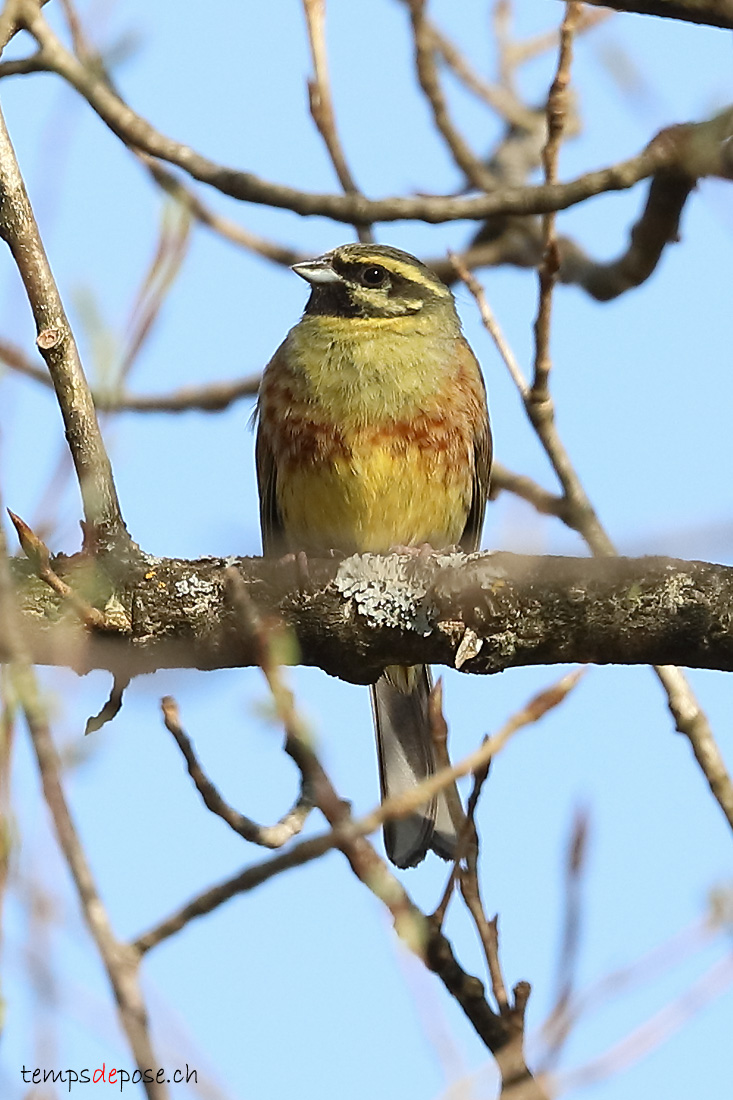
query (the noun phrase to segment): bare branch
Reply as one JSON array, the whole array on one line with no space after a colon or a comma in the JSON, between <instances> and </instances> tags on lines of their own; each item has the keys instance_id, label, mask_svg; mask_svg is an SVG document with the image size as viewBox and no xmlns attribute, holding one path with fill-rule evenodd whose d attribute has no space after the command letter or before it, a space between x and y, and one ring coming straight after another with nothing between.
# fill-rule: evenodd
<instances>
[{"instance_id":1,"label":"bare branch","mask_svg":"<svg viewBox=\"0 0 733 1100\"><path fill-rule=\"evenodd\" d=\"M181 726L177 703L167 695L161 702L166 727L172 734L186 762L189 773L207 808L227 823L231 829L248 841L269 848L280 848L301 831L313 806L312 798L304 781L298 800L289 812L274 826L260 826L250 819L232 808L222 797L203 771L190 740Z\"/></svg>"},{"instance_id":2,"label":"bare branch","mask_svg":"<svg viewBox=\"0 0 733 1100\"><path fill-rule=\"evenodd\" d=\"M526 1100L547 1100L545 1092L534 1080L525 1062L521 1042L516 1042L517 1027L509 1028L505 1020L490 1009L481 982L460 967L450 944L438 926L418 908L400 882L364 836L351 834L352 821L348 804L341 800L314 753L306 724L299 713L292 693L284 682L277 659L277 639L265 627L252 606L240 576L230 571L231 590L247 632L253 634L259 649L260 665L270 688L275 708L286 732L286 748L312 786L314 801L338 836L338 845L355 875L385 906L391 915L397 935L442 981L448 991L458 1002L478 1035L495 1056L506 1088L521 1082ZM410 796L404 795L386 801L368 820L368 829L386 813L395 812ZM493 749L497 748L513 733L510 722L496 737ZM420 783L418 790L426 797L440 776L435 776ZM455 778L456 769L446 769L442 774L443 783ZM488 749L484 746L468 759L477 760L480 753L486 754ZM523 1035L523 1009L519 1031Z\"/></svg>"},{"instance_id":3,"label":"bare branch","mask_svg":"<svg viewBox=\"0 0 733 1100\"><path fill-rule=\"evenodd\" d=\"M87 100L103 121L126 143L140 151L176 165L197 179L241 200L292 210L302 215L320 215L351 224L417 219L432 223L463 219L480 220L497 213L538 214L567 208L602 192L625 189L665 168L676 167L692 176L713 175L733 178L733 159L727 139L733 134L733 109L729 109L709 121L663 131L637 156L600 171L588 173L570 182L527 187L507 187L474 197L394 197L372 201L363 196L310 193L260 179L256 175L227 168L212 162L188 147L159 133L151 124L130 109L97 73L85 66L67 50L29 0L20 0L23 23L39 44L46 67L66 79Z\"/></svg>"},{"instance_id":4,"label":"bare branch","mask_svg":"<svg viewBox=\"0 0 733 1100\"><path fill-rule=\"evenodd\" d=\"M100 544L129 541L121 513L110 464L98 425L90 392L84 375L75 341L49 265L3 117L0 112L0 235L7 243L20 272L33 313L38 334L37 343L48 367L64 421L66 435L79 483L87 523L94 532L94 540Z\"/></svg>"},{"instance_id":5,"label":"bare branch","mask_svg":"<svg viewBox=\"0 0 733 1100\"><path fill-rule=\"evenodd\" d=\"M100 896L65 798L60 779L61 764L53 742L35 676L23 643L15 602L3 531L0 525L0 619L3 624L4 649L11 664L14 687L26 720L38 763L45 799L52 818L58 842L74 882L84 918L98 950L116 999L121 1027L126 1035L138 1068L143 1072L158 1063L150 1041L147 1014L138 979L138 956L114 936L106 910ZM144 1079L143 1083L149 1100L167 1100L168 1091L164 1084Z\"/></svg>"},{"instance_id":6,"label":"bare branch","mask_svg":"<svg viewBox=\"0 0 733 1100\"><path fill-rule=\"evenodd\" d=\"M308 862L335 848L363 837L375 831L388 819L408 813L459 776L474 773L483 774L489 761L522 726L538 721L547 711L562 701L579 680L579 672L565 677L548 691L540 693L525 707L508 721L492 738L486 738L481 747L461 761L455 768L448 766L435 776L423 781L408 797L401 796L390 799L361 818L344 819L323 836L301 842L288 853L249 868L225 883L206 892L135 942L134 948L142 953L176 932L189 921L207 913L237 893L249 891L275 875L294 866ZM171 714L175 727L177 718L168 701L164 701L167 725ZM286 714L294 704L286 688ZM430 920L435 927L440 926L434 915Z\"/></svg>"},{"instance_id":7,"label":"bare branch","mask_svg":"<svg viewBox=\"0 0 733 1100\"><path fill-rule=\"evenodd\" d=\"M457 166L462 170L472 186L485 191L490 190L496 186L496 179L470 148L452 123L440 82L435 59L436 43L432 27L425 15L425 0L406 0L410 13L414 39L416 68L420 85L431 108L435 124L449 149Z\"/></svg>"},{"instance_id":8,"label":"bare branch","mask_svg":"<svg viewBox=\"0 0 733 1100\"><path fill-rule=\"evenodd\" d=\"M512 667L554 663L671 664L733 671L733 643L726 617L733 602L733 567L663 558L589 558L536 557L497 552L471 555L438 553L415 560L405 555L361 555L342 560L309 558L307 590L291 562L256 558L184 560L141 557L110 598L108 585L100 593L107 626L102 632L80 627L75 617L59 615L60 597L35 577L33 568L21 558L12 562L23 609L23 633L37 663L59 664L82 673L96 667L131 676L164 667L229 668L257 664L256 650L237 627L224 581L226 567L237 567L261 613L280 619L296 633L300 652L289 659L318 667L353 683L371 683L390 664L441 664L484 675ZM55 574L70 582L90 568L87 556L52 559ZM463 661L466 634L472 636L471 656ZM4 625L0 621L0 659L5 652Z\"/></svg>"},{"instance_id":9,"label":"bare branch","mask_svg":"<svg viewBox=\"0 0 733 1100\"><path fill-rule=\"evenodd\" d=\"M314 79L309 79L308 86L311 115L323 139L340 183L347 194L360 194L359 190L350 172L336 128L328 68L328 60L325 36L325 0L303 0L303 4L314 70ZM354 226L361 242L373 241L373 236L370 227L358 224Z\"/></svg>"},{"instance_id":10,"label":"bare branch","mask_svg":"<svg viewBox=\"0 0 733 1100\"><path fill-rule=\"evenodd\" d=\"M604 557L615 555L616 549L598 517L572 464L556 428L553 403L549 395L540 402L532 400L511 352L507 353L508 344L502 337L497 347L518 387L528 415L561 483L568 512L564 520L581 534L594 555ZM678 731L689 738L694 753L713 795L723 811L729 824L733 828L733 784L707 719L684 675L679 668L668 667L675 663L688 665L688 661L671 662L654 660L651 664L667 695L669 708ZM484 322L491 336L500 331L479 282L457 263L456 268L476 300L483 318L491 316L492 324Z\"/></svg>"},{"instance_id":11,"label":"bare branch","mask_svg":"<svg viewBox=\"0 0 733 1100\"><path fill-rule=\"evenodd\" d=\"M729 952L710 966L707 972L680 995L616 1044L596 1058L566 1073L560 1075L552 1082L553 1094L565 1093L594 1084L628 1067L669 1039L690 1019L697 1014L711 1001L730 989L733 984L733 955Z\"/></svg>"},{"instance_id":12,"label":"bare branch","mask_svg":"<svg viewBox=\"0 0 733 1100\"><path fill-rule=\"evenodd\" d=\"M543 402L549 398L548 386L551 363L549 346L550 340L552 297L560 266L560 257L556 233L556 212L548 212L542 217L543 257L539 270L539 306L534 328L536 349L531 397L532 402ZM568 0L560 33L560 47L556 74L550 89L547 104L547 139L542 156L546 184L552 184L557 181L559 149L565 127L573 41L582 6L579 0Z\"/></svg>"},{"instance_id":13,"label":"bare branch","mask_svg":"<svg viewBox=\"0 0 733 1100\"><path fill-rule=\"evenodd\" d=\"M728 29L733 29L733 0L587 0L588 3L622 12L629 12L674 19Z\"/></svg>"},{"instance_id":14,"label":"bare branch","mask_svg":"<svg viewBox=\"0 0 733 1100\"><path fill-rule=\"evenodd\" d=\"M151 413L178 413L190 411L218 412L241 399L256 396L259 387L260 375L254 374L242 379L182 387L167 394L139 394L102 390L91 391L95 408L106 413L134 412ZM16 371L49 388L53 385L47 372L36 364L20 349L4 340L0 340L0 360Z\"/></svg>"},{"instance_id":15,"label":"bare branch","mask_svg":"<svg viewBox=\"0 0 733 1100\"><path fill-rule=\"evenodd\" d=\"M678 240L680 218L686 202L695 185L695 181L685 174L672 169L660 171L652 179L642 215L631 230L629 246L616 260L606 263L593 261L569 238L557 238L560 259L559 280L565 284L574 284L585 290L595 299L603 302L611 300L645 282L655 270L666 246Z\"/></svg>"},{"instance_id":16,"label":"bare branch","mask_svg":"<svg viewBox=\"0 0 733 1100\"><path fill-rule=\"evenodd\" d=\"M629 245L617 259L606 262L593 260L573 239L563 236L556 237L559 260L558 279L562 284L579 286L597 301L609 301L643 284L655 271L666 247L678 241L681 215L687 200L696 185L692 177L673 169L659 171L652 178L643 212L631 229ZM476 236L473 245L457 254L457 258L468 270L503 265L532 269L541 266L543 254L542 226L536 218L515 216L504 218L500 216L485 223L491 227L491 238L485 241L483 228ZM431 257L424 261L449 285L455 282L456 274L451 261L441 257Z\"/></svg>"}]
</instances>

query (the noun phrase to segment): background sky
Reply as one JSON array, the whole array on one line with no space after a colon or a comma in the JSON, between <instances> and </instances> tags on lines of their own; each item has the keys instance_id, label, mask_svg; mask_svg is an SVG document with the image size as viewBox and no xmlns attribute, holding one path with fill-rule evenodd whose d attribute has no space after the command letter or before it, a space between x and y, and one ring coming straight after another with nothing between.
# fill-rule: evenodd
<instances>
[{"instance_id":1,"label":"background sky","mask_svg":"<svg viewBox=\"0 0 733 1100\"><path fill-rule=\"evenodd\" d=\"M271 1100L349 1095L350 1100L494 1096L496 1081L490 1058L442 987L401 949L380 906L335 853L233 901L150 953L143 967L158 1054L167 1069L188 1063L213 1082L208 1095ZM499 913L506 981L531 980L530 1052L542 1052L537 1032L555 996L567 844L575 812L585 807L590 823L578 981L582 988L629 964L703 919L712 890L731 884L731 833L669 717L662 690L647 668L595 668L563 706L516 738L496 761L479 812L486 911ZM703 180L684 212L682 235L646 286L602 306L572 287L555 293L552 382L560 431L596 507L621 550L731 561L730 309L733 220L729 184ZM203 809L160 717L159 697L173 693L202 762L227 799L257 820L274 821L292 801L297 778L262 710L267 695L257 670L200 673L167 671L135 680L114 723L84 740L84 722L108 697L109 676L42 670L58 741L70 758L67 792L117 935L132 938L193 895L262 857ZM309 190L339 189L306 107L310 61L299 2L208 0L205 17L170 0L85 6L98 45L125 44L128 57L114 74L124 98L160 129L216 160ZM4 80L0 97L44 238L92 382L108 377L125 345L131 309L154 252L165 204L129 153L79 98L52 75ZM28 747L22 734L15 745L13 889L5 904L3 984L7 1020L0 1053L0 1095L26 1098L20 1067L133 1066L52 835ZM218 415L105 417L103 425L129 530L146 551L171 557L260 552L249 401ZM731 100L731 40L726 32L620 15L579 41L573 71L585 129L561 154L564 179L632 155L666 124L703 119ZM307 289L297 278L197 227L182 270L130 378L131 389L150 393L260 370L302 309ZM352 172L367 195L449 191L462 186L415 88L406 12L392 0L331 0L328 31L337 119ZM53 551L78 549L79 496L67 469L59 412L49 392L8 371L0 376L0 476L4 502L33 525L49 525ZM601 1100L722 1096L733 1071L731 995L726 990L645 1058L573 1096ZM379 797L367 693L312 669L288 674L339 792L362 813ZM560 1066L569 1071L602 1054L704 977L731 945L720 935L669 970L581 1018ZM533 667L486 679L446 673L446 706L454 758L462 756L563 670ZM458 292L458 307L487 379L498 459L554 489L551 472L467 292ZM619 254L646 195L643 184L627 193L597 198L560 217L559 228L601 259ZM520 551L584 553L575 534L505 495L489 508L482 546ZM206 195L207 201L252 230L317 254L349 238L349 228ZM489 298L525 370L531 361L537 280L528 273L501 269L484 273ZM435 0L430 9L481 72L493 77L496 62L486 4L478 0ZM10 256L0 253L0 334L31 351L35 330ZM431 255L466 244L469 225L377 227L379 241ZM689 675L732 768L730 676L696 671ZM477 149L490 149L501 127L480 105L447 79L455 119ZM418 904L435 907L446 870L433 858L402 877ZM479 946L457 906L446 927L466 968L482 974ZM519 34L542 31L561 19L562 6L523 1L515 14ZM520 83L529 103L542 103L556 62L550 54L523 69ZM57 2L44 10L60 26ZM19 38L8 56L29 50Z\"/></svg>"}]
</instances>

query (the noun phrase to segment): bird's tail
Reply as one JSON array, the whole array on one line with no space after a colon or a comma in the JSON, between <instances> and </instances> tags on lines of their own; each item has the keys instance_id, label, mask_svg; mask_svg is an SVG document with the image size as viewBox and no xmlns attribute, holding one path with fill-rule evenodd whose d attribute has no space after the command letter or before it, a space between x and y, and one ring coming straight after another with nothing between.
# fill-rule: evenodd
<instances>
[{"instance_id":1,"label":"bird's tail","mask_svg":"<svg viewBox=\"0 0 733 1100\"><path fill-rule=\"evenodd\" d=\"M388 667L371 690L379 763L382 798L402 794L436 771L435 752L430 728L428 706L432 683L429 668L422 665L407 667ZM384 826L385 849L389 858L397 867L405 868L417 865L431 849L444 859L454 859L457 838L456 815L460 824L460 799L454 784L406 817L386 822Z\"/></svg>"}]
</instances>

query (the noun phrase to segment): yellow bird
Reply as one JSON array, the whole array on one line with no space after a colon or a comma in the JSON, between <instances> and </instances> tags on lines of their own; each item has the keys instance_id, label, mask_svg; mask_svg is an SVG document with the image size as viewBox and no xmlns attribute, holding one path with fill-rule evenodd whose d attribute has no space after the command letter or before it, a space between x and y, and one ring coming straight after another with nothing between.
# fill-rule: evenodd
<instances>
[{"instance_id":1,"label":"yellow bird","mask_svg":"<svg viewBox=\"0 0 733 1100\"><path fill-rule=\"evenodd\" d=\"M264 371L258 402L257 469L264 553L385 552L396 546L460 547L470 552L478 547L488 491L492 446L485 390L478 362L463 335L452 294L432 271L409 253L384 245L348 244L292 268L312 286L303 318L292 328ZM430 674L425 666L387 668L371 690L383 797L402 793L435 771L435 757L428 717ZM384 825L386 854L399 867L415 866L431 848L444 858L452 858L457 833L445 791L413 815Z\"/></svg>"}]
</instances>

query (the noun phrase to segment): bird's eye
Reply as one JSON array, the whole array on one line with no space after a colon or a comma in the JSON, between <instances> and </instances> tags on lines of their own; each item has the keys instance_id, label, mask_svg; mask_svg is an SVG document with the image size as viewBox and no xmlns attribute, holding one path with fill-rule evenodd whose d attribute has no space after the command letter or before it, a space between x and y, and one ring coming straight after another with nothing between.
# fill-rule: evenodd
<instances>
[{"instance_id":1,"label":"bird's eye","mask_svg":"<svg viewBox=\"0 0 733 1100\"><path fill-rule=\"evenodd\" d=\"M379 265L370 265L363 268L360 274L360 280L363 286L370 288L380 288L386 285L388 278L388 274L385 268Z\"/></svg>"}]
</instances>

